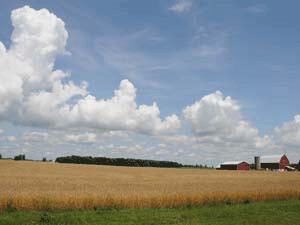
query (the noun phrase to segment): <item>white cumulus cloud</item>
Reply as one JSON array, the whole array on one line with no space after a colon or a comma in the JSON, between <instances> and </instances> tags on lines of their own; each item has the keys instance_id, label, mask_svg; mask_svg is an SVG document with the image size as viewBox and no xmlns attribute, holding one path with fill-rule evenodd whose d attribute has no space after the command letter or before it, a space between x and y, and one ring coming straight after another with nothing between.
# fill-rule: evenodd
<instances>
[{"instance_id":1,"label":"white cumulus cloud","mask_svg":"<svg viewBox=\"0 0 300 225\"><path fill-rule=\"evenodd\" d=\"M273 131L274 140L277 144L281 144L292 147L300 147L300 115L298 114L296 115L295 115L293 120L291 121L286 122L280 127L275 127Z\"/></svg>"},{"instance_id":2,"label":"white cumulus cloud","mask_svg":"<svg viewBox=\"0 0 300 225\"><path fill-rule=\"evenodd\" d=\"M180 120L174 114L161 121L159 108L155 102L151 105L136 105L136 87L128 80L122 80L112 99L98 99L88 93L88 83L84 81L78 86L71 81L63 81L63 78L70 77L72 74L59 70L54 70L55 60L58 55L67 53L65 49L68 37L64 22L46 9L36 10L25 6L12 11L11 18L14 30L11 39L11 46L7 49L0 41L0 117L7 121L11 121L15 123L56 128L82 127L101 128L116 130L128 130L145 133L156 134L167 131L173 131L180 127ZM76 96L80 98L72 105L69 101Z\"/></svg>"},{"instance_id":3,"label":"white cumulus cloud","mask_svg":"<svg viewBox=\"0 0 300 225\"><path fill-rule=\"evenodd\" d=\"M183 110L183 114L186 121L191 125L194 135L201 138L206 141L211 141L216 143L231 142L235 143L246 142L250 143L255 144L258 137L258 130L252 127L250 123L242 119L240 108L237 102L230 97L224 97L220 91L204 96L204 97L190 106L188 106Z\"/></svg>"}]
</instances>

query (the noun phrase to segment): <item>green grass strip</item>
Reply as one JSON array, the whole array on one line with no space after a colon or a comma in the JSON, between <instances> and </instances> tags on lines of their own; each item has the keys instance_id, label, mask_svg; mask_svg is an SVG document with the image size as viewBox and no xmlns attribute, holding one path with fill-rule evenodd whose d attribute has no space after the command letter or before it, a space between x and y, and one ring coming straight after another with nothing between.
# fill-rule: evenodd
<instances>
[{"instance_id":1,"label":"green grass strip","mask_svg":"<svg viewBox=\"0 0 300 225\"><path fill-rule=\"evenodd\" d=\"M68 224L90 224L135 225L182 224L207 224L211 225L218 224L229 224L227 225L241 224L245 225L250 224L260 224L264 225L277 224L291 225L300 224L300 200L294 199L288 200L259 202L255 203L247 202L243 204L230 204L228 203L216 205L196 206L187 206L175 208L151 209L123 209L113 208L103 209L97 208L86 210L77 209L63 210L35 211L27 211L10 209L0 213L0 224L6 225L15 224L57 224L61 225Z\"/></svg>"}]
</instances>

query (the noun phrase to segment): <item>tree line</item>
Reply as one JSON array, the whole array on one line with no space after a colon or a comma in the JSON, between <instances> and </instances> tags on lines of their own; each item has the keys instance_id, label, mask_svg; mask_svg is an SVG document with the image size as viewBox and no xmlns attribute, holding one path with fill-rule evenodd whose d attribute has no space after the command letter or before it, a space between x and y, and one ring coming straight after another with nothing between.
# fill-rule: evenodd
<instances>
[{"instance_id":1,"label":"tree line","mask_svg":"<svg viewBox=\"0 0 300 225\"><path fill-rule=\"evenodd\" d=\"M155 167L176 168L180 168L184 167L193 168L211 168L206 165L205 166L199 165L193 166L195 165L182 165L181 163L169 161L146 160L142 159L122 158L113 158L101 157L81 156L77 156L74 155L70 156L60 157L56 158L55 162L60 163L84 164L101 165L119 166L140 167Z\"/></svg>"},{"instance_id":2,"label":"tree line","mask_svg":"<svg viewBox=\"0 0 300 225\"><path fill-rule=\"evenodd\" d=\"M21 155L18 155L14 157L14 160L25 160L25 154ZM7 159L12 160L12 158L2 158L2 156L0 153L0 159Z\"/></svg>"},{"instance_id":3,"label":"tree line","mask_svg":"<svg viewBox=\"0 0 300 225\"><path fill-rule=\"evenodd\" d=\"M183 166L182 165L176 162L167 161L145 160L141 159L121 158L113 158L99 157L83 156L79 156L71 155L73 156L60 157L56 158L55 162L60 163L84 164L102 165L121 166L126 166L147 167L171 167L175 168Z\"/></svg>"}]
</instances>

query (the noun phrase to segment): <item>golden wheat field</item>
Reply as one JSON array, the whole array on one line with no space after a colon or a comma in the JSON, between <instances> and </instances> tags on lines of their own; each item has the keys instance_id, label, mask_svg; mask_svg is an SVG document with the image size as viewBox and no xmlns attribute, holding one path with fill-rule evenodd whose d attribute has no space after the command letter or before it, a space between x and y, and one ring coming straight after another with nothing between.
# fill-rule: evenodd
<instances>
[{"instance_id":1,"label":"golden wheat field","mask_svg":"<svg viewBox=\"0 0 300 225\"><path fill-rule=\"evenodd\" d=\"M9 205L19 209L38 209L49 208L53 209L64 208L78 208L107 207L142 208L149 207L153 208L179 206L188 204L197 205L202 205L213 202L231 201L238 202L246 199L257 201L268 199L284 199L293 197L300 198L300 172L294 172L235 171L226 171L190 169L160 168L134 167L123 167L88 165L64 164L55 164L47 162L0 160L0 210L4 209Z\"/></svg>"}]
</instances>

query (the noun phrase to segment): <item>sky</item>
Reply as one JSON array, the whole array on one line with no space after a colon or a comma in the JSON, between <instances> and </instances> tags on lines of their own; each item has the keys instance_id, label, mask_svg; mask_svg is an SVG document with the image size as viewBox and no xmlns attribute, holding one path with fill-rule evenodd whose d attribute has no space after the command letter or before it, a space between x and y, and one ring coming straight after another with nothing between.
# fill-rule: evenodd
<instances>
[{"instance_id":1,"label":"sky","mask_svg":"<svg viewBox=\"0 0 300 225\"><path fill-rule=\"evenodd\" d=\"M25 154L28 159L54 159L59 156L74 155L101 157L118 157L174 161L185 164L205 164L215 166L224 161L244 160L252 164L256 155L270 155L286 153L291 162L298 162L300 146L299 62L300 38L298 1L289 1L289 5L278 1L266 1L162 0L142 1L138 0L86 1L70 0L12 0L0 2L0 152L3 157L13 157L18 154Z\"/></svg>"}]
</instances>

